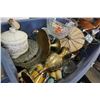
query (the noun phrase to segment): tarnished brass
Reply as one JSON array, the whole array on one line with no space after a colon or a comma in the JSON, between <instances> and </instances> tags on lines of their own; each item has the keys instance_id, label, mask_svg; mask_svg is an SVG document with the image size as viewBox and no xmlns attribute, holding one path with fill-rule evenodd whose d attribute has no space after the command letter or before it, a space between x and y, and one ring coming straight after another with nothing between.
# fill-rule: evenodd
<instances>
[{"instance_id":1,"label":"tarnished brass","mask_svg":"<svg viewBox=\"0 0 100 100\"><path fill-rule=\"evenodd\" d=\"M34 69L30 69L28 72L26 69L23 70L19 73L21 78L22 78L24 82L29 83L43 83L45 79L45 73L41 73L40 76L39 73L42 69L43 71L43 66L41 64L37 64ZM34 76L38 75L37 77Z\"/></svg>"},{"instance_id":2,"label":"tarnished brass","mask_svg":"<svg viewBox=\"0 0 100 100\"><path fill-rule=\"evenodd\" d=\"M56 73L55 72L51 72L50 75L52 77L56 80Z\"/></svg>"},{"instance_id":3,"label":"tarnished brass","mask_svg":"<svg viewBox=\"0 0 100 100\"><path fill-rule=\"evenodd\" d=\"M37 35L37 41L40 48L42 52L41 56L41 60L46 60L50 53L51 49L51 47L56 48L60 48L60 41L58 40L55 41L55 43L51 44L50 40L48 36L44 30L43 29L39 29L41 30L38 30Z\"/></svg>"},{"instance_id":4,"label":"tarnished brass","mask_svg":"<svg viewBox=\"0 0 100 100\"><path fill-rule=\"evenodd\" d=\"M37 77L35 81L35 83L44 83L44 81L46 78L46 73L43 73Z\"/></svg>"},{"instance_id":5,"label":"tarnished brass","mask_svg":"<svg viewBox=\"0 0 100 100\"><path fill-rule=\"evenodd\" d=\"M52 44L50 44L50 47L55 48L60 48L61 46L60 42L61 41L57 40Z\"/></svg>"},{"instance_id":6,"label":"tarnished brass","mask_svg":"<svg viewBox=\"0 0 100 100\"><path fill-rule=\"evenodd\" d=\"M31 68L29 72L32 78L35 79L35 76L39 74L39 72L43 70L43 65L42 64L38 64L34 66L36 67L32 69Z\"/></svg>"},{"instance_id":7,"label":"tarnished brass","mask_svg":"<svg viewBox=\"0 0 100 100\"><path fill-rule=\"evenodd\" d=\"M51 54L47 59L45 65L45 67L50 68L48 67L53 67L58 66L62 64L63 58L68 52L66 48L64 47L63 46L62 51L60 54L54 53Z\"/></svg>"},{"instance_id":8,"label":"tarnished brass","mask_svg":"<svg viewBox=\"0 0 100 100\"><path fill-rule=\"evenodd\" d=\"M49 43L48 38L44 30L40 29L39 31L38 29L37 36L37 40L39 47L40 48L42 53L41 54L41 60L45 61L45 60L48 56L50 52Z\"/></svg>"},{"instance_id":9,"label":"tarnished brass","mask_svg":"<svg viewBox=\"0 0 100 100\"><path fill-rule=\"evenodd\" d=\"M44 72L45 73L46 72L58 70L60 68L63 61L63 57L68 53L67 48L63 47L61 53L60 54L54 53L50 54L50 55L47 59L45 63L44 68L43 70L39 72L39 74L34 76L35 79L37 77Z\"/></svg>"},{"instance_id":10,"label":"tarnished brass","mask_svg":"<svg viewBox=\"0 0 100 100\"><path fill-rule=\"evenodd\" d=\"M63 46L61 53L60 54L54 53L51 54L46 61L44 68L42 68L44 67L40 65L39 67L37 64L36 69L33 69L33 72L31 69L28 73L27 71L23 72L22 73L22 77L24 78L25 82L27 82L27 78L29 78L28 82L40 83L44 82L45 78L46 78L45 74L49 72L51 70L52 72L53 69L60 70L58 69L59 67L58 66L62 67L59 65L61 65L63 61L63 57L68 53L67 49L64 47ZM58 77L56 78L57 80L61 78L61 76L60 71L58 74L58 70L56 76Z\"/></svg>"},{"instance_id":11,"label":"tarnished brass","mask_svg":"<svg viewBox=\"0 0 100 100\"><path fill-rule=\"evenodd\" d=\"M43 83L45 79L46 78L44 73L40 74L38 77L34 78L31 76L33 75L31 75L24 69L21 73L21 77L24 83ZM35 76L36 75L39 73L35 71L33 72Z\"/></svg>"}]
</instances>

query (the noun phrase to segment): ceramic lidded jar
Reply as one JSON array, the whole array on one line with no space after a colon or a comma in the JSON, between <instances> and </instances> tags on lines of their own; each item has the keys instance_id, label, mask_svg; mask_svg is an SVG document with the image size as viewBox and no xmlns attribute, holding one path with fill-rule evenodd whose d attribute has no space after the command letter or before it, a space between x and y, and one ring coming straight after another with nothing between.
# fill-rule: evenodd
<instances>
[{"instance_id":1,"label":"ceramic lidded jar","mask_svg":"<svg viewBox=\"0 0 100 100\"><path fill-rule=\"evenodd\" d=\"M23 54L28 50L28 38L27 40L28 37L26 33L22 31L17 30L13 27L10 27L8 31L2 33L1 36L1 41L5 48L7 48L9 52L13 59L18 57Z\"/></svg>"}]
</instances>

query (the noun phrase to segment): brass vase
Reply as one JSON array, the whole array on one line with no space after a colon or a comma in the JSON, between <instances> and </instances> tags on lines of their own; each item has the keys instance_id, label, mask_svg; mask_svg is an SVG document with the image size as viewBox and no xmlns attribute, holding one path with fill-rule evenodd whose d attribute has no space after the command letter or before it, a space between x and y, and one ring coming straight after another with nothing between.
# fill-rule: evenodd
<instances>
[{"instance_id":1,"label":"brass vase","mask_svg":"<svg viewBox=\"0 0 100 100\"><path fill-rule=\"evenodd\" d=\"M44 67L43 70L41 70L38 74L33 77L36 78L43 73L45 73L55 71L59 69L60 68L63 61L63 57L68 53L67 49L64 47L63 46L61 53L60 54L54 53L51 54L47 59Z\"/></svg>"},{"instance_id":2,"label":"brass vase","mask_svg":"<svg viewBox=\"0 0 100 100\"><path fill-rule=\"evenodd\" d=\"M63 58L68 52L66 48L64 47L63 46L62 51L60 54L54 53L51 54L47 59L45 65L46 68L51 68L49 67L53 68L52 67L60 66L62 64Z\"/></svg>"}]
</instances>

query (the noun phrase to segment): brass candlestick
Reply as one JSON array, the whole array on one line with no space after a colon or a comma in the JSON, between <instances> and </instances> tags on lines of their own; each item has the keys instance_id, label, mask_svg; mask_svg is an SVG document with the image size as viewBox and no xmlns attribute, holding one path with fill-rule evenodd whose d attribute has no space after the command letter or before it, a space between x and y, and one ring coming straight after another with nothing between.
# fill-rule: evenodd
<instances>
[{"instance_id":1,"label":"brass candlestick","mask_svg":"<svg viewBox=\"0 0 100 100\"><path fill-rule=\"evenodd\" d=\"M57 49L61 48L61 45L59 40L56 40L54 43L50 44L50 47L55 48L59 48Z\"/></svg>"}]
</instances>

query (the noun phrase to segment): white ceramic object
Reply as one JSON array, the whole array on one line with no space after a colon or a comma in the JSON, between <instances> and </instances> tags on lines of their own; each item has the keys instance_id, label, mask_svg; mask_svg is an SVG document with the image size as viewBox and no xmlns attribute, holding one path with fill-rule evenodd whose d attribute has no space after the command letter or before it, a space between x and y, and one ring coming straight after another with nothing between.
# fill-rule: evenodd
<instances>
[{"instance_id":1,"label":"white ceramic object","mask_svg":"<svg viewBox=\"0 0 100 100\"><path fill-rule=\"evenodd\" d=\"M16 30L16 29L12 27L10 28L9 29L9 30L5 32L4 31L1 35L1 41L5 48L7 48L9 52L12 57L12 58L16 58L25 53L28 49L28 38L27 40L28 37L26 33L22 31Z\"/></svg>"},{"instance_id":2,"label":"white ceramic object","mask_svg":"<svg viewBox=\"0 0 100 100\"><path fill-rule=\"evenodd\" d=\"M19 22L18 22L14 19L9 19L8 22L10 25L10 26L15 28L16 29L20 29L20 25Z\"/></svg>"}]
</instances>

